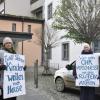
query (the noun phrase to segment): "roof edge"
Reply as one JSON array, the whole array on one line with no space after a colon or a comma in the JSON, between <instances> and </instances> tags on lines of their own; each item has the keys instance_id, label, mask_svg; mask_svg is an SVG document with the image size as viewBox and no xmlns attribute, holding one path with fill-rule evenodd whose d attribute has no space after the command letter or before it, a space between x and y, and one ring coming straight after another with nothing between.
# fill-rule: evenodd
<instances>
[{"instance_id":1,"label":"roof edge","mask_svg":"<svg viewBox=\"0 0 100 100\"><path fill-rule=\"evenodd\" d=\"M20 16L8 14L0 14L0 19L5 20L11 20L22 21L29 22L40 23L44 23L44 20L42 19L37 19L33 17L24 16Z\"/></svg>"}]
</instances>

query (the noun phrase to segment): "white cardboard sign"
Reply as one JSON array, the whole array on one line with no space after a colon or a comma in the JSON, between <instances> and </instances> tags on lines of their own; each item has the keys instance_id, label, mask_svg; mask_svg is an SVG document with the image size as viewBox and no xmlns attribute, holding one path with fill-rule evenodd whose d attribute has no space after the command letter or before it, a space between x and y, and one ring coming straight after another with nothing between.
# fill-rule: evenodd
<instances>
[{"instance_id":1,"label":"white cardboard sign","mask_svg":"<svg viewBox=\"0 0 100 100\"><path fill-rule=\"evenodd\" d=\"M99 80L97 79L99 75L99 69L98 56L97 56L93 54L86 55L84 54L85 55L80 55L77 60L76 63L76 74L77 72L76 86L86 86L95 87L99 87Z\"/></svg>"},{"instance_id":2,"label":"white cardboard sign","mask_svg":"<svg viewBox=\"0 0 100 100\"><path fill-rule=\"evenodd\" d=\"M25 85L25 74L23 68L25 65L25 57L22 55L15 54L5 53L4 56L4 65L5 65L7 66L7 70L4 71L4 80L3 89L4 93L3 94L3 98L8 98L17 96L26 94Z\"/></svg>"}]
</instances>

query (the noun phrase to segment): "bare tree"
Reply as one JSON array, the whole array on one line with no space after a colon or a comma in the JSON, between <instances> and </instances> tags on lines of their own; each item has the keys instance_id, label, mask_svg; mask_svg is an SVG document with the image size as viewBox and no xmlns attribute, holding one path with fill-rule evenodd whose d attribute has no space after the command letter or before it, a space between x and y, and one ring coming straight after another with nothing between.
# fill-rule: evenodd
<instances>
[{"instance_id":1,"label":"bare tree","mask_svg":"<svg viewBox=\"0 0 100 100\"><path fill-rule=\"evenodd\" d=\"M61 38L60 37L57 30L52 29L52 28L47 25L45 25L45 30L42 36L40 33L42 32L36 32L35 35L37 39L36 39L35 43L38 45L43 46L44 50L44 65L43 63L44 69L43 74L48 75L46 74L51 74L49 66L49 58L50 60L49 53L50 49L54 48L59 45L59 42Z\"/></svg>"},{"instance_id":2,"label":"bare tree","mask_svg":"<svg viewBox=\"0 0 100 100\"><path fill-rule=\"evenodd\" d=\"M58 6L54 14L54 18L53 27L59 29L65 29L69 32L65 35L66 38L70 38L74 40L74 41L79 43L80 42L85 42L89 43L93 42L98 39L100 39L100 0L61 0L61 2Z\"/></svg>"}]
</instances>

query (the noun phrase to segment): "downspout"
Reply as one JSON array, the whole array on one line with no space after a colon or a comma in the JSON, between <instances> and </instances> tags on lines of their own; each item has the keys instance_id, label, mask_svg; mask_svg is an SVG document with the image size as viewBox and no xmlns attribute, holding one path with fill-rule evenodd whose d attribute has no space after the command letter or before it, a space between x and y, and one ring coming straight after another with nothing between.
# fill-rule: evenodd
<instances>
[{"instance_id":1,"label":"downspout","mask_svg":"<svg viewBox=\"0 0 100 100\"><path fill-rule=\"evenodd\" d=\"M42 45L41 50L42 54L41 55L41 65L45 64L44 63L44 22L43 20L42 27L42 43L41 47Z\"/></svg>"},{"instance_id":2,"label":"downspout","mask_svg":"<svg viewBox=\"0 0 100 100\"><path fill-rule=\"evenodd\" d=\"M24 30L24 18L22 18L22 33ZM22 56L24 51L23 49L24 45L24 44L22 39Z\"/></svg>"},{"instance_id":3,"label":"downspout","mask_svg":"<svg viewBox=\"0 0 100 100\"><path fill-rule=\"evenodd\" d=\"M4 16L5 14L5 0L4 1Z\"/></svg>"}]
</instances>

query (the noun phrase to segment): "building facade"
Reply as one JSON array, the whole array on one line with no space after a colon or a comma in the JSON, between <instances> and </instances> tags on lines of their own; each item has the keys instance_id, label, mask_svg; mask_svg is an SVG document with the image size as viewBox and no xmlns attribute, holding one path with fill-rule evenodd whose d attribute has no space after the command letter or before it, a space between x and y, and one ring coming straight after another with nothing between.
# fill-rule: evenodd
<instances>
[{"instance_id":1,"label":"building facade","mask_svg":"<svg viewBox=\"0 0 100 100\"><path fill-rule=\"evenodd\" d=\"M20 16L31 16L30 9L30 0L0 0L0 13L3 14L10 14Z\"/></svg>"},{"instance_id":2,"label":"building facade","mask_svg":"<svg viewBox=\"0 0 100 100\"><path fill-rule=\"evenodd\" d=\"M27 16L39 19L43 19L45 20L45 24L46 24L51 27L52 26L53 18L53 14L58 4L60 4L60 0L0 0L0 12L4 14L10 14L14 15ZM81 50L83 49L83 44L77 44L73 42L75 41L68 39L62 39L61 41L60 39L59 45L57 47L53 48L50 49L50 67L59 68L67 66L65 65L67 64L75 60L76 60L77 56L81 54ZM94 47L95 49L93 50L98 52L100 51L99 46L100 48L100 43L99 43L100 41L96 41L98 42L95 42ZM62 30L58 32L58 35L61 37L66 33L65 30ZM43 55L42 53L41 55ZM28 48L27 49L28 51Z\"/></svg>"},{"instance_id":3,"label":"building facade","mask_svg":"<svg viewBox=\"0 0 100 100\"><path fill-rule=\"evenodd\" d=\"M0 27L0 47L2 50L2 41L5 36L10 37L13 39L15 47L18 53L25 55L26 61L26 65L29 66L33 66L34 62L38 59L40 65L41 63L41 58L42 48L41 46L36 44L35 42L38 41L36 37L38 29L40 33L38 34L42 35L43 26L44 22L43 20L38 20L28 17L21 16L7 15L0 15L0 24L1 22Z\"/></svg>"},{"instance_id":4,"label":"building facade","mask_svg":"<svg viewBox=\"0 0 100 100\"><path fill-rule=\"evenodd\" d=\"M45 20L45 24L46 24L51 27L53 19L53 14L56 8L56 7L60 2L60 0L5 0L5 2L3 3L1 3L4 8L4 13L8 14L21 15L23 16L24 15L33 17L39 19L43 19ZM82 47L82 45L76 44L71 40L67 39L62 39L61 41L60 39L59 45L57 47L53 48L50 49L50 60L49 58L50 62L50 67L61 68L59 67L64 67L66 64L71 62L75 60L77 55L79 55L81 51ZM64 30L61 30L59 33L60 36L63 36L65 32ZM15 5L16 2L16 7ZM21 5L23 4L24 6ZM74 51L73 49L74 47Z\"/></svg>"},{"instance_id":5,"label":"building facade","mask_svg":"<svg viewBox=\"0 0 100 100\"><path fill-rule=\"evenodd\" d=\"M73 42L75 41L68 39L61 39L58 46L54 48L51 49L51 54L50 63L50 67L57 68L65 67L66 65L67 64L72 62L77 59L76 58L76 57L81 54L81 50L83 49L82 46L82 44L77 44ZM46 23L50 26L52 26L53 18L53 14L57 6L60 2L60 0L45 0L45 8L44 6L45 10L45 23ZM60 37L65 36L63 35L67 32L64 30L62 30L58 32L58 34Z\"/></svg>"},{"instance_id":6,"label":"building facade","mask_svg":"<svg viewBox=\"0 0 100 100\"><path fill-rule=\"evenodd\" d=\"M31 15L35 17L35 18L42 19L44 18L44 8L45 10L44 5L45 0L29 0L30 2L30 9Z\"/></svg>"}]
</instances>

